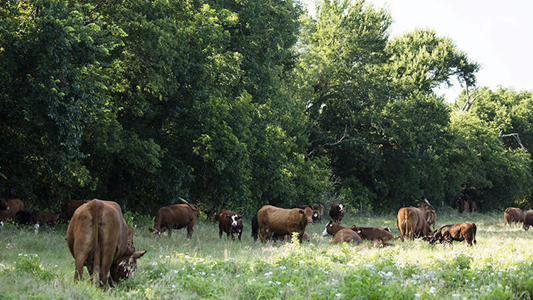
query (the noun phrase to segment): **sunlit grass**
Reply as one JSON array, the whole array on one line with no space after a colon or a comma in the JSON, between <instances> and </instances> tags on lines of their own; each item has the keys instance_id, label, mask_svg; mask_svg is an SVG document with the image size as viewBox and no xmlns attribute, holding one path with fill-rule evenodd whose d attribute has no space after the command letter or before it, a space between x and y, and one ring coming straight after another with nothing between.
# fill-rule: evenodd
<instances>
[{"instance_id":1,"label":"sunlit grass","mask_svg":"<svg viewBox=\"0 0 533 300\"><path fill-rule=\"evenodd\" d=\"M443 298L447 299L508 298L530 298L533 281L531 234L516 226L503 226L502 214L457 214L451 210L438 215L437 224L441 225L467 221L477 223L477 244L470 248L464 243L455 242L453 247L433 246L419 239L414 241L394 241L395 247L375 248L368 242L357 245L330 245L330 237L321 237L326 222L310 225L306 230L312 241L299 244L281 242L261 244L250 237L250 222L246 222L242 241L233 241L225 237L219 240L217 224L198 220L192 239L186 239L184 230L174 230L171 239L165 235L156 239L146 228L151 225L146 221L136 228L135 245L137 250L149 250L140 261L137 273L113 289L102 290L91 286L87 280L77 284L73 281L74 261L66 246L66 225L52 229L43 227L37 235L31 229L20 229L12 225L5 226L0 233L0 281L3 287L0 291L0 298L69 299L257 299L424 299ZM344 218L343 225L390 227L394 236L399 234L395 224L395 215ZM89 278L86 271L83 278Z\"/></svg>"}]
</instances>

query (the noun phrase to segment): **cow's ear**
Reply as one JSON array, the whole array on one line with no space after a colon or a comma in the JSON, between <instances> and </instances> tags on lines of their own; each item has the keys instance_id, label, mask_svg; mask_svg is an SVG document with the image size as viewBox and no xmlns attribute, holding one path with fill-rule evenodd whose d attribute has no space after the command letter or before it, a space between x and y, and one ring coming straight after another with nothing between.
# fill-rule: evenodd
<instances>
[{"instance_id":1,"label":"cow's ear","mask_svg":"<svg viewBox=\"0 0 533 300\"><path fill-rule=\"evenodd\" d=\"M145 251L137 252L133 253L132 257L136 259L137 259L143 256L147 251L148 250L143 250Z\"/></svg>"}]
</instances>

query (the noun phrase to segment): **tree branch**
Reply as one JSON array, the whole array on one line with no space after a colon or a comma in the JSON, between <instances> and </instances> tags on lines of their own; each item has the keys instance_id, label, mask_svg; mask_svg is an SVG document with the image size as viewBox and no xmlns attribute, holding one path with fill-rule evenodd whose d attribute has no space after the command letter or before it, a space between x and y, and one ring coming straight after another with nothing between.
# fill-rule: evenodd
<instances>
[{"instance_id":1,"label":"tree branch","mask_svg":"<svg viewBox=\"0 0 533 300\"><path fill-rule=\"evenodd\" d=\"M513 137L515 138L523 150L527 153L529 153L528 149L523 145L520 138L518 133L504 134L503 135L501 130L498 137L498 138Z\"/></svg>"}]
</instances>

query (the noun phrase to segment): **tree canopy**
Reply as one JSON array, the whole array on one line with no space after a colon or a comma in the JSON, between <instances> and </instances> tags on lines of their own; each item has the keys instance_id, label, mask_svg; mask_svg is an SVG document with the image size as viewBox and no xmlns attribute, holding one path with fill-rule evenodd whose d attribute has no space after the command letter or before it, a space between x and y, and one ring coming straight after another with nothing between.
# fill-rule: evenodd
<instances>
[{"instance_id":1,"label":"tree canopy","mask_svg":"<svg viewBox=\"0 0 533 300\"><path fill-rule=\"evenodd\" d=\"M358 0L319 0L316 16L309 16L298 1L277 0L109 1L104 4L90 0L1 0L0 22L0 198L21 198L35 207L57 209L59 203L74 199L102 198L117 201L125 208L149 213L185 197L203 208L230 208L250 214L265 203L289 208L298 204L344 202L353 208L387 212L425 199L454 206L458 196L469 196L487 210L513 205L531 206L532 98L531 91L477 89L476 99L468 110L458 110L449 100L437 95L433 90L456 79L467 88L475 86L479 64L460 51L451 38L440 36L432 30L415 30L394 38L389 35L392 20L388 12ZM468 89L457 100L468 101Z\"/></svg>"}]
</instances>

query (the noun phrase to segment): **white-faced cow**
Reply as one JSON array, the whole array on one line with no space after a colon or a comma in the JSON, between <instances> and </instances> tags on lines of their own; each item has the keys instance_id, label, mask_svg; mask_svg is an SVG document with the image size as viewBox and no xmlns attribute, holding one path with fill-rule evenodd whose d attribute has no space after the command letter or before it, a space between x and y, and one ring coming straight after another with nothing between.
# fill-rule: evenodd
<instances>
[{"instance_id":1,"label":"white-faced cow","mask_svg":"<svg viewBox=\"0 0 533 300\"><path fill-rule=\"evenodd\" d=\"M221 238L224 231L227 235L228 238L231 234L231 238L234 240L235 238L234 234L238 234L238 239L241 240L243 229L243 224L241 215L229 210L223 210L219 215L219 237Z\"/></svg>"},{"instance_id":2,"label":"white-faced cow","mask_svg":"<svg viewBox=\"0 0 533 300\"><path fill-rule=\"evenodd\" d=\"M329 212L331 219L335 221L336 222L341 221L344 216L345 212L345 206L342 204L332 204Z\"/></svg>"},{"instance_id":3,"label":"white-faced cow","mask_svg":"<svg viewBox=\"0 0 533 300\"><path fill-rule=\"evenodd\" d=\"M114 287L114 282L123 279L129 278L136 269L136 260L144 255L147 251L136 252L133 243L133 229L127 226L118 203L94 199L76 210L68 226L66 239L68 247L75 260L75 272L74 279L77 281L83 278L83 267L86 265L93 283L99 282L101 287L105 286L110 275L110 285Z\"/></svg>"}]
</instances>

